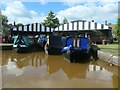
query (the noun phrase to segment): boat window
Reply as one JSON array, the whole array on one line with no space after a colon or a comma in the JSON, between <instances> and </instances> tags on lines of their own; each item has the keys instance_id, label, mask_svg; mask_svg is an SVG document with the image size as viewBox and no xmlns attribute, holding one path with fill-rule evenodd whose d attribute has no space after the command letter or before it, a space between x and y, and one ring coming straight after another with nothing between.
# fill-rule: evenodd
<instances>
[{"instance_id":1,"label":"boat window","mask_svg":"<svg viewBox=\"0 0 120 90\"><path fill-rule=\"evenodd\" d=\"M72 45L72 38L71 37L67 39L67 46Z\"/></svg>"},{"instance_id":2,"label":"boat window","mask_svg":"<svg viewBox=\"0 0 120 90\"><path fill-rule=\"evenodd\" d=\"M88 42L86 38L81 38L80 47L83 48L88 48Z\"/></svg>"},{"instance_id":3,"label":"boat window","mask_svg":"<svg viewBox=\"0 0 120 90\"><path fill-rule=\"evenodd\" d=\"M23 40L22 36L18 36L17 39L17 41L15 37L16 42L14 43L17 44L25 44L24 39Z\"/></svg>"},{"instance_id":4,"label":"boat window","mask_svg":"<svg viewBox=\"0 0 120 90\"><path fill-rule=\"evenodd\" d=\"M22 38L25 44L28 45L29 45L30 41L28 37L29 36L22 36Z\"/></svg>"},{"instance_id":5,"label":"boat window","mask_svg":"<svg viewBox=\"0 0 120 90\"><path fill-rule=\"evenodd\" d=\"M14 44L15 44L18 38L18 36L14 36Z\"/></svg>"},{"instance_id":6,"label":"boat window","mask_svg":"<svg viewBox=\"0 0 120 90\"><path fill-rule=\"evenodd\" d=\"M66 37L62 37L62 43L63 47L66 46Z\"/></svg>"}]
</instances>

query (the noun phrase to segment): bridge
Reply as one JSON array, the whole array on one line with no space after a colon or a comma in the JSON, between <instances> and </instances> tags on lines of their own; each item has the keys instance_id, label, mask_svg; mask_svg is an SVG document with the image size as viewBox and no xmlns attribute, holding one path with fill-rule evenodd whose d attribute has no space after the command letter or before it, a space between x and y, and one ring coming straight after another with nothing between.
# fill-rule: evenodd
<instances>
[{"instance_id":1,"label":"bridge","mask_svg":"<svg viewBox=\"0 0 120 90\"><path fill-rule=\"evenodd\" d=\"M11 34L14 35L21 34L22 35L26 34L27 35L34 35L47 34L51 34L52 33L54 29L49 27L44 26L40 23L31 23L33 24L29 24L21 26L11 29Z\"/></svg>"},{"instance_id":2,"label":"bridge","mask_svg":"<svg viewBox=\"0 0 120 90\"><path fill-rule=\"evenodd\" d=\"M54 32L57 33L61 34L62 35L66 35L64 36L68 35L72 35L75 36L80 35L84 36L89 35L92 41L96 41L100 43L103 41L101 40L105 40L109 42L110 43L112 43L113 38L112 37L112 29L108 26L104 24L100 24L93 21L91 22L89 22L85 20L75 20L77 21L73 21L69 23L65 24L62 25L56 28L55 28Z\"/></svg>"},{"instance_id":3,"label":"bridge","mask_svg":"<svg viewBox=\"0 0 120 90\"><path fill-rule=\"evenodd\" d=\"M89 35L93 41L97 41L101 42L103 40L107 40L108 42L112 42L113 38L112 37L111 27L110 29L109 26L102 24L97 23L93 21L91 22L89 22L85 20L76 20L78 21L73 21L69 23L61 25L58 27L54 29L55 28L52 28L44 26L40 23L34 23L21 26L17 27L13 29L11 29L11 34L14 35L20 34L25 35L23 34L30 35L42 35L40 34L48 35L54 33L56 33L62 35L75 35L73 36L80 35Z\"/></svg>"}]
</instances>

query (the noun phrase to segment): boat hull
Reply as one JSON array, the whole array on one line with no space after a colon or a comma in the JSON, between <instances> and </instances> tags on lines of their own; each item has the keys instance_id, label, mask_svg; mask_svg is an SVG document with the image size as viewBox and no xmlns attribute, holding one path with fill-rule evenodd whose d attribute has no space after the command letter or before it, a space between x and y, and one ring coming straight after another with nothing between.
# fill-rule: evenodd
<instances>
[{"instance_id":1,"label":"boat hull","mask_svg":"<svg viewBox=\"0 0 120 90\"><path fill-rule=\"evenodd\" d=\"M19 45L13 45L13 50L17 52L18 53L26 53L31 52L35 50L36 44L32 44L28 46L24 45L24 48L23 46L18 44Z\"/></svg>"},{"instance_id":2,"label":"boat hull","mask_svg":"<svg viewBox=\"0 0 120 90\"><path fill-rule=\"evenodd\" d=\"M48 47L47 51L49 55L62 55L61 49L62 50L61 48L52 47Z\"/></svg>"},{"instance_id":3,"label":"boat hull","mask_svg":"<svg viewBox=\"0 0 120 90\"><path fill-rule=\"evenodd\" d=\"M80 50L76 50L72 51L68 51L63 53L64 57L72 63L75 62L85 62L90 61L91 58L91 54L89 53L82 53L82 51Z\"/></svg>"},{"instance_id":4,"label":"boat hull","mask_svg":"<svg viewBox=\"0 0 120 90\"><path fill-rule=\"evenodd\" d=\"M46 49L44 49L47 42L48 41L43 41L39 42L36 46L37 48L43 51Z\"/></svg>"},{"instance_id":5,"label":"boat hull","mask_svg":"<svg viewBox=\"0 0 120 90\"><path fill-rule=\"evenodd\" d=\"M26 47L13 47L14 51L16 51L18 53L26 53L30 51L30 48Z\"/></svg>"}]
</instances>

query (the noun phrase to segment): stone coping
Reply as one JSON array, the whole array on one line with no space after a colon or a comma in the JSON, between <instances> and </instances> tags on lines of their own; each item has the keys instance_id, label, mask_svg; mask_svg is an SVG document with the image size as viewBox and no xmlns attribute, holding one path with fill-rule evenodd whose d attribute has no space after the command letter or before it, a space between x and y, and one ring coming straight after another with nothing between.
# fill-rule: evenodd
<instances>
[{"instance_id":1,"label":"stone coping","mask_svg":"<svg viewBox=\"0 0 120 90\"><path fill-rule=\"evenodd\" d=\"M120 56L114 55L113 54L104 52L100 50L98 50L98 58L105 61L109 62L111 64L118 66L120 66Z\"/></svg>"}]
</instances>

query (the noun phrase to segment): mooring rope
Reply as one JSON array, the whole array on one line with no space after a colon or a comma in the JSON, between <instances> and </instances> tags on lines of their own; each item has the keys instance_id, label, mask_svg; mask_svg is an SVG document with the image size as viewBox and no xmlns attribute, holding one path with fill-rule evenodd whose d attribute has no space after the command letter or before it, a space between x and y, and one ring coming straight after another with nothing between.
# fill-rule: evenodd
<instances>
[{"instance_id":1,"label":"mooring rope","mask_svg":"<svg viewBox=\"0 0 120 90\"><path fill-rule=\"evenodd\" d=\"M109 62L110 60L110 59L115 55L113 55L109 57L108 60Z\"/></svg>"}]
</instances>

